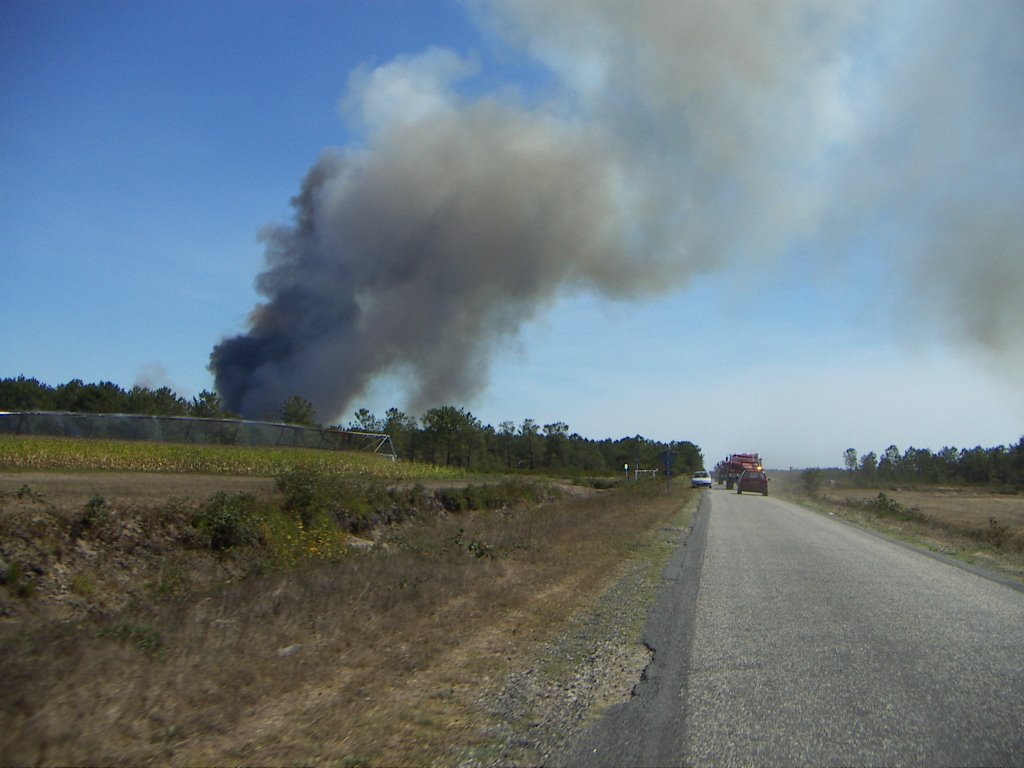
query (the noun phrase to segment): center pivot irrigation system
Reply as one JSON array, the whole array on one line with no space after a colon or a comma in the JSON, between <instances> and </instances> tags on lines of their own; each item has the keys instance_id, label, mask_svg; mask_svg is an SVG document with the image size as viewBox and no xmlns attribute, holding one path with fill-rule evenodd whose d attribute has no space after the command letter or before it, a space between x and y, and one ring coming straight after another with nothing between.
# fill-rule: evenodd
<instances>
[{"instance_id":1,"label":"center pivot irrigation system","mask_svg":"<svg viewBox=\"0 0 1024 768\"><path fill-rule=\"evenodd\" d=\"M0 412L0 434L72 437L102 439L250 446L279 446L369 452L389 457L393 461L398 459L390 435L328 427L307 427L283 423L229 419L129 414L107 414L49 411L19 411L15 412Z\"/></svg>"}]
</instances>

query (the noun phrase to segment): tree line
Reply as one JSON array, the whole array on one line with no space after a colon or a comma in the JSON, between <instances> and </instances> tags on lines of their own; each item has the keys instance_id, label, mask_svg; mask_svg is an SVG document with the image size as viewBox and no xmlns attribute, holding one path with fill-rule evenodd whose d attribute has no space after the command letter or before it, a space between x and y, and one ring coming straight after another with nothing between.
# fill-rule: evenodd
<instances>
[{"instance_id":1,"label":"tree line","mask_svg":"<svg viewBox=\"0 0 1024 768\"><path fill-rule=\"evenodd\" d=\"M911 447L902 452L894 445L890 445L880 456L872 451L859 456L854 448L847 449L843 455L846 471L860 481L869 484L899 481L954 484L985 484L1024 485L1024 435L1016 444L1009 446L963 448L945 447L937 452Z\"/></svg>"},{"instance_id":2,"label":"tree line","mask_svg":"<svg viewBox=\"0 0 1024 768\"><path fill-rule=\"evenodd\" d=\"M137 385L128 391L109 381L88 384L77 378L53 388L33 378L20 377L0 379L0 410L15 411L65 411L83 413L115 413L163 416L189 416L205 418L241 418L224 410L219 397L213 392L205 390L190 401L177 395L168 386L152 389Z\"/></svg>"},{"instance_id":3,"label":"tree line","mask_svg":"<svg viewBox=\"0 0 1024 768\"><path fill-rule=\"evenodd\" d=\"M661 469L665 452L675 452L673 473L678 476L687 475L704 466L700 448L688 440L661 442L638 435L616 439L589 439L570 431L569 425L560 421L544 424L528 418L519 423L504 420L496 427L483 423L465 408L447 405L430 409L417 418L391 407L382 418L361 407L348 424L337 428L390 435L397 454L401 459L483 471L563 472L603 475L642 469ZM23 377L0 379L0 411L64 411L88 413L115 413L208 418L240 418L225 410L217 393L205 390L189 402L165 386L155 390L137 385L128 391L108 381L89 385L77 379L53 388L34 379ZM283 403L277 417L285 423L319 427L312 404L297 394Z\"/></svg>"},{"instance_id":4,"label":"tree line","mask_svg":"<svg viewBox=\"0 0 1024 768\"><path fill-rule=\"evenodd\" d=\"M554 471L571 473L610 474L642 469L662 469L665 452L674 452L673 474L686 476L704 465L699 446L687 440L664 442L652 440L639 435L617 439L590 439L570 431L569 425L560 421L542 425L529 417L518 424L510 420L503 421L496 427L484 424L466 409L448 405L427 410L418 420L395 408L390 408L382 419L361 408L347 427L359 431L381 432L389 434L399 456L440 465L499 471Z\"/></svg>"}]
</instances>

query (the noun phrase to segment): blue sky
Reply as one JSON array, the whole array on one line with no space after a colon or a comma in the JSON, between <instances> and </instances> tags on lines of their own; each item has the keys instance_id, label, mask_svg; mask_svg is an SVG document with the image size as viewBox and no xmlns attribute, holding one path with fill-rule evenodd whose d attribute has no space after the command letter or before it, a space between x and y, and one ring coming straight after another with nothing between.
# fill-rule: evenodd
<instances>
[{"instance_id":1,"label":"blue sky","mask_svg":"<svg viewBox=\"0 0 1024 768\"><path fill-rule=\"evenodd\" d=\"M1009 444L1024 434L1024 333L1022 329L1024 160L1017 136L1024 109L1021 5L991 2L972 14L958 3L825 3L715 4L564 2L554 14L535 2L75 2L7 0L0 14L0 253L5 289L0 311L0 375L168 386L188 398L214 386L210 353L225 338L255 336L248 323L265 263L265 227L292 232L292 199L329 147L346 154L349 171L324 186L317 227L321 262L350 239L336 233L403 158L411 174L440 160L397 136L439 135L442 125L480 142L479 159L437 181L482 185L444 198L464 206L498 186L503 201L545 194L559 223L530 265L537 283L498 317L488 301L488 259L511 253L500 244L449 263L441 246L423 251L472 275L439 333L458 333L450 364L477 372L460 383L409 384L436 372L401 335L445 315L438 294L399 293L374 287L388 253L359 252L366 283L332 285L291 250L295 275L361 307L392 302L401 319L391 336L320 333L308 377L280 385L345 376L328 344L395 350L365 372L340 412L319 417L344 423L356 408L423 407L434 397L465 406L486 423L562 420L586 437L644 436L695 441L710 465L727 452L755 450L773 467L841 465L843 450ZM495 217L438 230L462 243L485 243L522 224ZM572 156L551 178L489 163L494 149L511 143L530 170ZM611 213L589 220L564 176L576 172L599 188L594 199ZM424 209L389 203L412 188L399 183L380 218L401 233L400 212ZM567 232L610 231L576 254ZM445 336L423 335L445 365ZM547 233L543 209L525 220ZM479 131L504 130L491 144ZM280 360L278 378L298 364Z\"/></svg>"}]
</instances>

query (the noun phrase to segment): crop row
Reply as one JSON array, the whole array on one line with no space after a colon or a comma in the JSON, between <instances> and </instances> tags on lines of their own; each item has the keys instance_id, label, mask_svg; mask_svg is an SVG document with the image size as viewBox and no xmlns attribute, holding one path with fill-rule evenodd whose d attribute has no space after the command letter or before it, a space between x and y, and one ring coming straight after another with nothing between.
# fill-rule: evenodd
<instances>
[{"instance_id":1,"label":"crop row","mask_svg":"<svg viewBox=\"0 0 1024 768\"><path fill-rule=\"evenodd\" d=\"M0 470L57 470L220 474L272 477L297 466L312 468L323 473L384 480L419 480L452 478L457 474L452 470L425 464L392 461L387 457L355 452L294 448L200 445L28 436L0 435Z\"/></svg>"}]
</instances>

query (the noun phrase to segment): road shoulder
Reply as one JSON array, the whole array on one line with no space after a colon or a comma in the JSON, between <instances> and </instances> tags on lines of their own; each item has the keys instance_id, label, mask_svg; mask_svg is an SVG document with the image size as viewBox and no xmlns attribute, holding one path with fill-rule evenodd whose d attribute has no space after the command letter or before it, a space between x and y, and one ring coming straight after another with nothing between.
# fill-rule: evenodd
<instances>
[{"instance_id":1,"label":"road shoulder","mask_svg":"<svg viewBox=\"0 0 1024 768\"><path fill-rule=\"evenodd\" d=\"M689 658L692 645L698 593L709 520L712 509L712 492L705 491L691 524L663 571L661 587L647 618L641 639L654 655L628 701L612 707L554 762L560 765L668 765L678 761L686 741L685 714L681 705L686 699ZM641 733L657 733L658 740L638 738Z\"/></svg>"}]
</instances>

